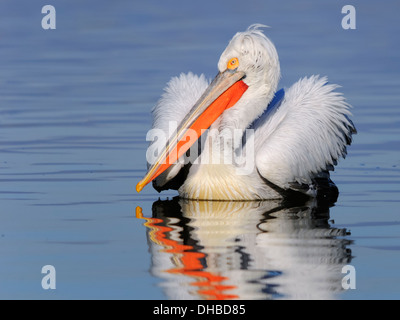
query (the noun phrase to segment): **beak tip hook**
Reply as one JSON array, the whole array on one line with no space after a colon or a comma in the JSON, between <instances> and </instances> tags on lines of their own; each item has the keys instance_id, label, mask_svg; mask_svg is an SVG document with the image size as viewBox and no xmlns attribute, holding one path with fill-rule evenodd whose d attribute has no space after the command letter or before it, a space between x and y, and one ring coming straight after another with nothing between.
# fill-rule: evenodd
<instances>
[{"instance_id":1,"label":"beak tip hook","mask_svg":"<svg viewBox=\"0 0 400 320\"><path fill-rule=\"evenodd\" d=\"M136 186L136 190L139 194L142 189L143 189L144 185L141 180Z\"/></svg>"}]
</instances>

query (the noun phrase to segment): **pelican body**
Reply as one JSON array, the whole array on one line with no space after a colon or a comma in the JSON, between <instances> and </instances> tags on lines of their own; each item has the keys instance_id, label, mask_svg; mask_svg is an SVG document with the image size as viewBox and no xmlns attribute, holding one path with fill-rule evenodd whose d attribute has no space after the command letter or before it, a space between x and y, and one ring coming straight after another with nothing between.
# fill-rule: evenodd
<instances>
[{"instance_id":1,"label":"pelican body","mask_svg":"<svg viewBox=\"0 0 400 320\"><path fill-rule=\"evenodd\" d=\"M281 198L290 193L300 193L315 197L324 190L338 190L330 179L329 173L337 163L338 159L346 155L346 147L351 144L352 136L356 130L350 118L350 106L342 95L335 90L339 87L328 82L326 77L312 76L301 79L289 88L277 90L280 77L280 65L276 48L261 30L262 24L249 26L246 31L237 33L231 40L219 59L217 76L210 83L203 75L183 74L170 80L161 98L153 109L153 129L166 138L153 137L147 153L148 173L136 186L138 192L151 181L157 191L172 189L178 190L181 197L189 199L208 200L256 200Z\"/></svg>"}]
</instances>

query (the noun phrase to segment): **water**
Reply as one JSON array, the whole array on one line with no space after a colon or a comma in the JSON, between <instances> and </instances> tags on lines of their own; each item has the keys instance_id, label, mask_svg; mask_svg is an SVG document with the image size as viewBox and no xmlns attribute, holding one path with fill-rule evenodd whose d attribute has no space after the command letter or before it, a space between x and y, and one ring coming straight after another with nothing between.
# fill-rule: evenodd
<instances>
[{"instance_id":1,"label":"water","mask_svg":"<svg viewBox=\"0 0 400 320\"><path fill-rule=\"evenodd\" d=\"M57 30L41 29L41 1L5 1L0 3L0 284L0 299L193 299L212 298L285 299L308 298L349 299L398 299L400 288L398 271L400 266L399 169L399 43L398 2L388 1L378 7L375 1L354 2L357 12L357 30L343 30L341 25L343 1L280 1L251 1L247 3L228 1L194 3L138 1L55 2ZM256 22L273 26L267 32L280 53L282 76L281 86L288 86L302 76L314 74L328 75L331 82L338 83L353 108L353 119L359 132L345 160L341 161L332 176L341 192L337 203L193 203L177 200L171 190L160 195L148 186L139 196L133 188L145 172L146 133L151 123L149 112L170 77L188 71L215 76L218 57L234 33ZM44 265L53 265L56 270L56 290L44 290L41 285ZM345 264L354 266L356 273L356 289L344 290L341 283Z\"/></svg>"}]
</instances>

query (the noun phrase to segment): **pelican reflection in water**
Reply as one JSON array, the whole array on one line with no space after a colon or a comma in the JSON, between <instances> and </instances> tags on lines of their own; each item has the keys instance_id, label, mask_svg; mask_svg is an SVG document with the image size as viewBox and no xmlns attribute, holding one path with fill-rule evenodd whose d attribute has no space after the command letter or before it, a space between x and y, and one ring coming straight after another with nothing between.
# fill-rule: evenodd
<instances>
[{"instance_id":1,"label":"pelican reflection in water","mask_svg":"<svg viewBox=\"0 0 400 320\"><path fill-rule=\"evenodd\" d=\"M336 299L342 290L342 267L351 261L350 241L346 238L347 230L331 227L329 219L329 207L333 203L317 203L316 199L291 203L286 200L254 201L196 201L179 198L154 202L152 218L145 218L138 206L137 217L145 220L151 256L151 274L162 279L160 284L167 298L174 299Z\"/></svg>"}]
</instances>

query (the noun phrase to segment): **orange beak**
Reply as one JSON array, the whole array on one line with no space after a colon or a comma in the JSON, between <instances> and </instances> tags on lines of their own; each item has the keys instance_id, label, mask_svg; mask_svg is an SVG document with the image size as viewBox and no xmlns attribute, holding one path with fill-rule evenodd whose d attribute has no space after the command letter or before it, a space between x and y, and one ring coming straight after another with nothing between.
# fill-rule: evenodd
<instances>
[{"instance_id":1,"label":"orange beak","mask_svg":"<svg viewBox=\"0 0 400 320\"><path fill-rule=\"evenodd\" d=\"M201 135L225 110L236 104L248 87L241 79L246 75L241 71L228 70L218 74L178 127L176 132L169 140L157 159L152 165L143 179L137 184L136 189L138 193L144 188L143 187L153 180L178 160L194 143ZM196 136L193 140L193 132Z\"/></svg>"}]
</instances>

